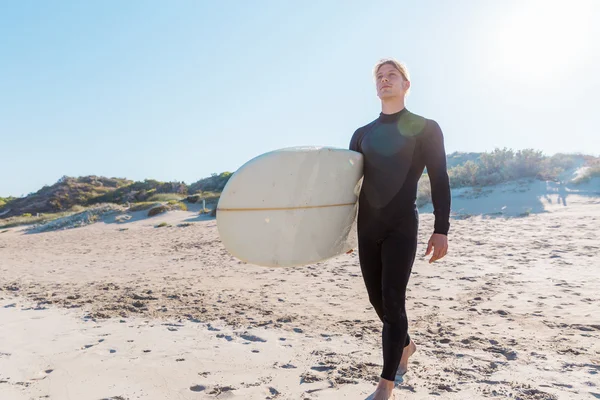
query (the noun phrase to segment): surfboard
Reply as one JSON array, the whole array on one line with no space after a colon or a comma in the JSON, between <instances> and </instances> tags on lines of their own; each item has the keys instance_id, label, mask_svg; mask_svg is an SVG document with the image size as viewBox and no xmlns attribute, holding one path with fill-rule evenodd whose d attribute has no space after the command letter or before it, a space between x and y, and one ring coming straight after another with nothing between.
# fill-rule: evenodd
<instances>
[{"instance_id":1,"label":"surfboard","mask_svg":"<svg viewBox=\"0 0 600 400\"><path fill-rule=\"evenodd\" d=\"M260 155L247 162L234 172L225 186L218 202L216 217L218 230L222 243L231 255L247 263L269 267L286 267L301 266L326 260L352 250L356 245L356 229L355 225L363 173L363 155L357 152L329 147L299 146L271 151Z\"/></svg>"}]
</instances>

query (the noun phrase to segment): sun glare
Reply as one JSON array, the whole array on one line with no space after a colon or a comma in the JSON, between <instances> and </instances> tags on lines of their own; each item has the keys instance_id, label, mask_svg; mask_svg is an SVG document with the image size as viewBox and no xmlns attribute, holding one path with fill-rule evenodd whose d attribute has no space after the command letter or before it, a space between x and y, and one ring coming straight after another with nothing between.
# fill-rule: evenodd
<instances>
[{"instance_id":1,"label":"sun glare","mask_svg":"<svg viewBox=\"0 0 600 400\"><path fill-rule=\"evenodd\" d=\"M529 1L520 3L496 29L492 43L491 52L492 69L499 75L514 81L532 86L546 86L558 78L564 78L573 73L586 62L590 52L589 47L593 43L594 15L599 10L600 0L578 0L569 2L547 1Z\"/></svg>"}]
</instances>

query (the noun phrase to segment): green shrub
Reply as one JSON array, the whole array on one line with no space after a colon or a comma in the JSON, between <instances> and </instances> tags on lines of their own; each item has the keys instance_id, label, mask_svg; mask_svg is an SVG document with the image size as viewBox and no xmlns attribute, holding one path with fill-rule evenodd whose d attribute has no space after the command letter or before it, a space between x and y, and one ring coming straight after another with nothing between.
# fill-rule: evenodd
<instances>
[{"instance_id":1,"label":"green shrub","mask_svg":"<svg viewBox=\"0 0 600 400\"><path fill-rule=\"evenodd\" d=\"M0 229L37 224L41 224L45 223L74 214L73 212L60 212L56 213L40 214L37 216L20 216L10 217L5 219L1 219L0 225Z\"/></svg>"},{"instance_id":2,"label":"green shrub","mask_svg":"<svg viewBox=\"0 0 600 400\"><path fill-rule=\"evenodd\" d=\"M74 212L76 213L81 212L85 210L85 207L81 205L77 204L71 207L69 211Z\"/></svg>"},{"instance_id":3,"label":"green shrub","mask_svg":"<svg viewBox=\"0 0 600 400\"><path fill-rule=\"evenodd\" d=\"M588 180L594 178L600 178L600 165L597 166L593 167L591 167L586 171L585 176L586 176Z\"/></svg>"},{"instance_id":4,"label":"green shrub","mask_svg":"<svg viewBox=\"0 0 600 400\"><path fill-rule=\"evenodd\" d=\"M148 217L152 217L159 214L163 213L169 210L169 209L167 206L163 205L156 207L150 209L148 213Z\"/></svg>"},{"instance_id":5,"label":"green shrub","mask_svg":"<svg viewBox=\"0 0 600 400\"><path fill-rule=\"evenodd\" d=\"M221 192L207 191L202 191L197 193L197 194L201 196L201 199L199 200L205 199L203 200L209 201L220 198Z\"/></svg>"},{"instance_id":6,"label":"green shrub","mask_svg":"<svg viewBox=\"0 0 600 400\"><path fill-rule=\"evenodd\" d=\"M453 167L448 170L451 187L456 188L470 186L489 186L526 178L534 179L555 180L568 169L575 165L576 156L570 156L562 154L551 157L544 156L541 151L530 149L516 151L505 149L496 149L490 153L483 153L476 161L468 160L464 164Z\"/></svg>"},{"instance_id":7,"label":"green shrub","mask_svg":"<svg viewBox=\"0 0 600 400\"><path fill-rule=\"evenodd\" d=\"M481 154L479 153L470 153L454 152L447 155L447 168L449 169L459 165L462 165L468 161L474 161L476 162L479 158Z\"/></svg>"},{"instance_id":8,"label":"green shrub","mask_svg":"<svg viewBox=\"0 0 600 400\"><path fill-rule=\"evenodd\" d=\"M169 209L172 210L176 210L187 211L188 209L185 203L180 202L176 202L172 204L169 204Z\"/></svg>"},{"instance_id":9,"label":"green shrub","mask_svg":"<svg viewBox=\"0 0 600 400\"><path fill-rule=\"evenodd\" d=\"M63 217L57 218L51 221L45 222L41 225L32 227L28 229L31 232L43 232L75 228L95 223L105 216L117 213L117 214L124 211L123 207L112 204L103 204L89 208L84 211L77 213L67 213Z\"/></svg>"},{"instance_id":10,"label":"green shrub","mask_svg":"<svg viewBox=\"0 0 600 400\"><path fill-rule=\"evenodd\" d=\"M159 224L155 226L157 228L169 226L169 224L165 222L163 222L159 223Z\"/></svg>"},{"instance_id":11,"label":"green shrub","mask_svg":"<svg viewBox=\"0 0 600 400\"><path fill-rule=\"evenodd\" d=\"M452 168L448 172L451 187L455 188L456 187L475 186L477 183L477 177L479 168L478 164L470 160L465 163L465 164Z\"/></svg>"},{"instance_id":12,"label":"green shrub","mask_svg":"<svg viewBox=\"0 0 600 400\"><path fill-rule=\"evenodd\" d=\"M516 153L513 159L508 161L508 179L533 178L538 178L542 175L545 157L543 156L542 152L530 149L525 149Z\"/></svg>"},{"instance_id":13,"label":"green shrub","mask_svg":"<svg viewBox=\"0 0 600 400\"><path fill-rule=\"evenodd\" d=\"M32 214L30 213L23 213L21 216L24 218L28 218L32 217Z\"/></svg>"},{"instance_id":14,"label":"green shrub","mask_svg":"<svg viewBox=\"0 0 600 400\"><path fill-rule=\"evenodd\" d=\"M429 176L425 175L420 180L418 184L417 197L416 203L417 207L421 207L431 201L431 189Z\"/></svg>"},{"instance_id":15,"label":"green shrub","mask_svg":"<svg viewBox=\"0 0 600 400\"><path fill-rule=\"evenodd\" d=\"M153 202L140 202L132 205L130 207L128 211L132 212L141 211L147 210L153 207L161 205L159 204L161 203Z\"/></svg>"},{"instance_id":16,"label":"green shrub","mask_svg":"<svg viewBox=\"0 0 600 400\"><path fill-rule=\"evenodd\" d=\"M587 169L577 178L574 181L575 184L580 184L588 182L594 178L600 178L600 158L592 161L588 162Z\"/></svg>"},{"instance_id":17,"label":"green shrub","mask_svg":"<svg viewBox=\"0 0 600 400\"><path fill-rule=\"evenodd\" d=\"M194 196L189 196L184 200L187 201L189 203L195 204L196 203L201 200L201 199L200 195L192 195Z\"/></svg>"},{"instance_id":18,"label":"green shrub","mask_svg":"<svg viewBox=\"0 0 600 400\"><path fill-rule=\"evenodd\" d=\"M10 197L5 197L7 198L0 197L0 208L1 208L12 201L16 199L15 197L9 196Z\"/></svg>"},{"instance_id":19,"label":"green shrub","mask_svg":"<svg viewBox=\"0 0 600 400\"><path fill-rule=\"evenodd\" d=\"M179 201L181 200L185 197L177 193L156 193L154 194L148 198L148 201L157 201L162 202L175 201Z\"/></svg>"},{"instance_id":20,"label":"green shrub","mask_svg":"<svg viewBox=\"0 0 600 400\"><path fill-rule=\"evenodd\" d=\"M540 161L541 166L541 170L538 176L541 179L546 180L550 180L554 181L559 179L560 175L566 171L576 166L578 160L577 156L572 155L560 154L556 154Z\"/></svg>"},{"instance_id":21,"label":"green shrub","mask_svg":"<svg viewBox=\"0 0 600 400\"><path fill-rule=\"evenodd\" d=\"M202 179L190 185L189 190L190 193L205 192L221 192L230 178L232 174L231 172L224 172L220 174L213 173L210 177Z\"/></svg>"},{"instance_id":22,"label":"green shrub","mask_svg":"<svg viewBox=\"0 0 600 400\"><path fill-rule=\"evenodd\" d=\"M150 179L142 181L130 182L129 184L121 186L117 189L91 200L92 203L103 202L124 203L128 201L140 202L153 201L167 201L174 198L179 199L187 196L188 188L183 182L162 182ZM161 197L153 198L156 194L167 194L166 198Z\"/></svg>"}]
</instances>

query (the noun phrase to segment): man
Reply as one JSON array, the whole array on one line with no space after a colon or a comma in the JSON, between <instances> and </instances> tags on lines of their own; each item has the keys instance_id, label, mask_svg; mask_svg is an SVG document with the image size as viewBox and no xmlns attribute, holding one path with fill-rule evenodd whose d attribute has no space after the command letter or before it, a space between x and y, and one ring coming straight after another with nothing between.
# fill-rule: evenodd
<instances>
[{"instance_id":1,"label":"man","mask_svg":"<svg viewBox=\"0 0 600 400\"><path fill-rule=\"evenodd\" d=\"M418 213L416 202L418 182L426 167L430 181L435 220L434 228L425 253L426 257L433 251L430 263L440 259L446 255L448 247L447 236L450 224L449 219L451 199L443 134L438 124L433 120L416 115L405 108L405 98L410 88L410 78L405 65L393 59L383 59L374 68L377 94L381 101L381 113L377 119L355 131L350 143L350 149L362 153L364 158L364 177L359 200L359 208L357 220L359 261L370 301L383 324L382 336L383 358L383 369L377 389L371 398L378 400L389 399L392 395L396 373L405 374L409 358L417 349L408 334L408 322L405 307L406 290L416 253L418 228Z\"/></svg>"}]
</instances>

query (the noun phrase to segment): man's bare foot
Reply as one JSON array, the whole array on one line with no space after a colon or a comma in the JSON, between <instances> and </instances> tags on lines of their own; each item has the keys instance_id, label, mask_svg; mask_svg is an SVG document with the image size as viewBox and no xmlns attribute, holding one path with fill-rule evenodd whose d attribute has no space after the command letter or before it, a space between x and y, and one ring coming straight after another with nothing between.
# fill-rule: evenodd
<instances>
[{"instance_id":1,"label":"man's bare foot","mask_svg":"<svg viewBox=\"0 0 600 400\"><path fill-rule=\"evenodd\" d=\"M375 392L369 396L366 400L388 400L393 398L394 381L391 381L381 378Z\"/></svg>"},{"instance_id":2,"label":"man's bare foot","mask_svg":"<svg viewBox=\"0 0 600 400\"><path fill-rule=\"evenodd\" d=\"M403 351L402 357L398 368L397 374L401 376L405 374L407 371L408 365L408 361L409 357L413 355L416 351L417 348L411 338L409 345L404 348Z\"/></svg>"}]
</instances>

